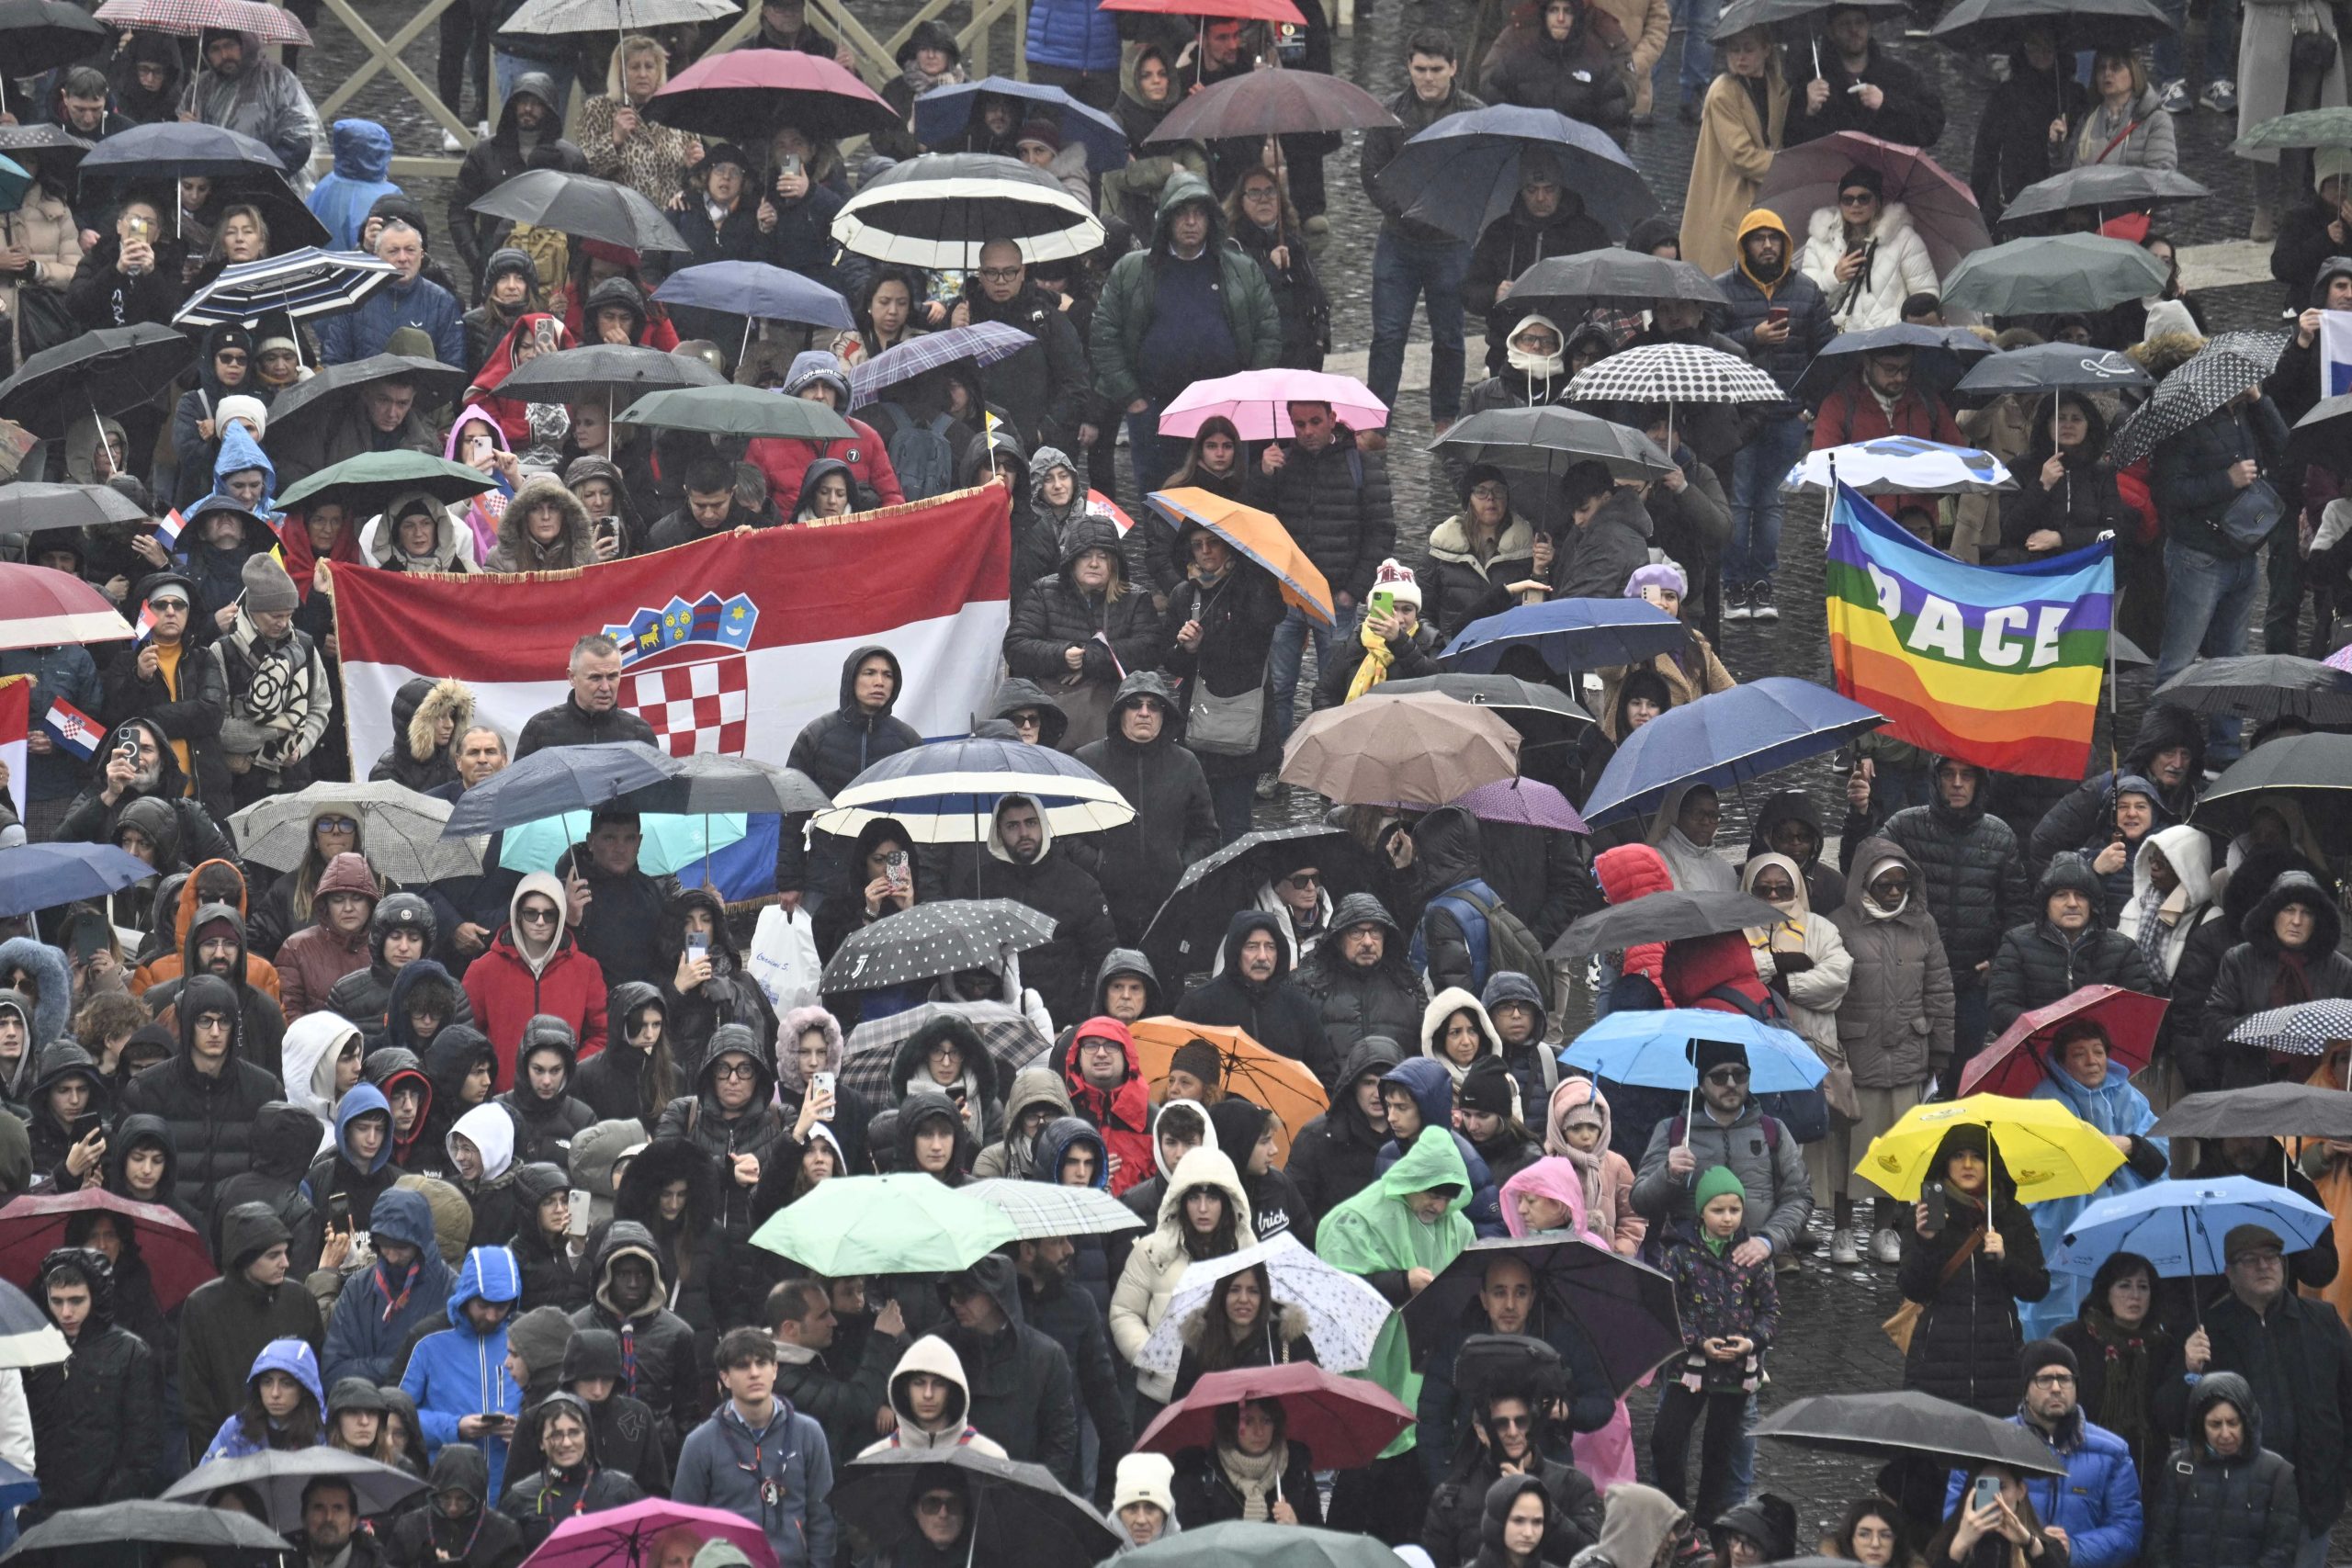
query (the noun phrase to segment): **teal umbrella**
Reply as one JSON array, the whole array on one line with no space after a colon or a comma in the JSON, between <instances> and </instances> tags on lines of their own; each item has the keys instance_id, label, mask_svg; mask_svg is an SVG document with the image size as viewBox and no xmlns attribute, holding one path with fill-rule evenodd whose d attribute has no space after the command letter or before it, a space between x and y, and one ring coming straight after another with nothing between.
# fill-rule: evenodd
<instances>
[{"instance_id":1,"label":"teal umbrella","mask_svg":"<svg viewBox=\"0 0 2352 1568\"><path fill-rule=\"evenodd\" d=\"M1374 1537L1306 1527L1235 1521L1182 1529L1119 1557L1120 1568L1400 1568L1397 1554Z\"/></svg>"},{"instance_id":2,"label":"teal umbrella","mask_svg":"<svg viewBox=\"0 0 2352 1568\"><path fill-rule=\"evenodd\" d=\"M2287 113L2257 124L2234 145L2240 149L2352 147L2352 108L2340 106Z\"/></svg>"},{"instance_id":3,"label":"teal umbrella","mask_svg":"<svg viewBox=\"0 0 2352 1568\"><path fill-rule=\"evenodd\" d=\"M752 1235L752 1243L799 1263L825 1279L881 1274L959 1272L1019 1235L1016 1225L1001 1209L919 1172L831 1178L772 1217Z\"/></svg>"},{"instance_id":4,"label":"teal umbrella","mask_svg":"<svg viewBox=\"0 0 2352 1568\"><path fill-rule=\"evenodd\" d=\"M12 159L0 154L0 212L13 213L20 209L32 182L31 173Z\"/></svg>"}]
</instances>

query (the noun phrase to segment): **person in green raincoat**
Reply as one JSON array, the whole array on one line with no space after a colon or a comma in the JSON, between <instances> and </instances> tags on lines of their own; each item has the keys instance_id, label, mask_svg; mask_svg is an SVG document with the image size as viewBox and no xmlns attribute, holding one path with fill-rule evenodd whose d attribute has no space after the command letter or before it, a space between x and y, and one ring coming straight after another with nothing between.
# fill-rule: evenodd
<instances>
[{"instance_id":1,"label":"person in green raincoat","mask_svg":"<svg viewBox=\"0 0 2352 1568\"><path fill-rule=\"evenodd\" d=\"M1464 1213L1471 1196L1468 1174L1453 1137L1418 1138L1376 1180L1331 1210L1317 1226L1317 1251L1327 1263L1363 1278L1397 1307L1410 1300L1469 1245L1476 1234ZM1417 1540L1427 1503L1427 1483L1414 1452L1415 1432L1408 1427L1370 1466L1340 1474L1330 1505L1329 1528L1372 1534L1392 1545ZM1407 1333L1401 1315L1392 1312L1361 1375L1388 1391L1410 1409L1417 1408L1421 1377L1412 1367Z\"/></svg>"}]
</instances>

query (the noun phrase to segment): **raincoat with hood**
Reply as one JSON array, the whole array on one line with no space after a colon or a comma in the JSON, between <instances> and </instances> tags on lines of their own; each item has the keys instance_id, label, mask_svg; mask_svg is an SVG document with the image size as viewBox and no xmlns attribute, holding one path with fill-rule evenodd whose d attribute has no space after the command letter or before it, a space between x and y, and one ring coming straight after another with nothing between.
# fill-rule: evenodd
<instances>
[{"instance_id":1,"label":"raincoat with hood","mask_svg":"<svg viewBox=\"0 0 2352 1568\"><path fill-rule=\"evenodd\" d=\"M1878 836L1858 846L1844 904L1832 914L1852 964L1847 991L1836 1012L1837 1048L1859 1089L1915 1089L1940 1071L1952 1054L1955 1015L1951 968L1923 891L1927 880L1917 862L1889 839ZM1911 890L1897 908L1883 908L1869 897L1869 884L1891 865L1908 874Z\"/></svg>"},{"instance_id":2,"label":"raincoat with hood","mask_svg":"<svg viewBox=\"0 0 2352 1568\"><path fill-rule=\"evenodd\" d=\"M1498 1187L1482 1154L1460 1133L1453 1130L1454 1080L1444 1060L1423 1055L1408 1056L1380 1079L1383 1088L1402 1087L1419 1107L1423 1133L1441 1130L1453 1144L1470 1180L1464 1212L1480 1235L1491 1236L1507 1234L1499 1211ZM1411 1145L1399 1143L1392 1131L1373 1162L1375 1175L1386 1171Z\"/></svg>"},{"instance_id":3,"label":"raincoat with hood","mask_svg":"<svg viewBox=\"0 0 2352 1568\"><path fill-rule=\"evenodd\" d=\"M2052 1059L2047 1059L2044 1078L2028 1098L2058 1101L2104 1136L2129 1138L2130 1149L2124 1163L2094 1192L2081 1196L2048 1199L2031 1205L2030 1214L2045 1257L2055 1257L2080 1214L2094 1201L2129 1192L2167 1178L2170 1139L2148 1135L2156 1119L2148 1100L2119 1063L2106 1063L2104 1079L2098 1087L2086 1087ZM2076 1319L2088 1291L2088 1280L2069 1270L2052 1270L2049 1290L2036 1301L2019 1303L2021 1331L2029 1340L2048 1337Z\"/></svg>"},{"instance_id":4,"label":"raincoat with hood","mask_svg":"<svg viewBox=\"0 0 2352 1568\"><path fill-rule=\"evenodd\" d=\"M62 1247L49 1252L28 1292L45 1304L48 1280L60 1267L70 1266L88 1282L91 1303L65 1361L23 1370L23 1396L29 1410L41 1497L18 1516L28 1527L54 1512L141 1496L164 1457L160 1352L116 1321L116 1283L113 1269L103 1254L88 1248Z\"/></svg>"},{"instance_id":5,"label":"raincoat with hood","mask_svg":"<svg viewBox=\"0 0 2352 1568\"><path fill-rule=\"evenodd\" d=\"M2116 929L2139 948L2154 979L2168 989L2194 931L2222 916L2212 887L2212 841L2202 830L2182 823L2153 831L2132 861L2132 894L2121 908ZM2169 891L2157 890L2148 848L2154 847L2177 881Z\"/></svg>"},{"instance_id":6,"label":"raincoat with hood","mask_svg":"<svg viewBox=\"0 0 2352 1568\"><path fill-rule=\"evenodd\" d=\"M508 923L501 928L486 951L467 968L464 985L477 1025L492 1041L502 1081L514 1082L515 1068L514 1046L532 1017L542 1013L559 1017L571 1027L583 1056L603 1049L608 1026L605 981L595 960L579 949L572 932L566 927L543 947L534 948L514 916L526 896L537 895L550 899L560 915L568 907L563 886L548 873L530 873L522 877L510 902Z\"/></svg>"},{"instance_id":7,"label":"raincoat with hood","mask_svg":"<svg viewBox=\"0 0 2352 1568\"><path fill-rule=\"evenodd\" d=\"M446 1445L433 1459L427 1479L432 1503L398 1515L385 1532L386 1554L398 1562L433 1562L453 1568L508 1568L521 1560L526 1551L517 1524L490 1506L488 1462L481 1448L463 1442ZM454 1517L443 1513L438 1500L455 1493L472 1506Z\"/></svg>"},{"instance_id":8,"label":"raincoat with hood","mask_svg":"<svg viewBox=\"0 0 2352 1568\"><path fill-rule=\"evenodd\" d=\"M1331 1083L1336 1065L1317 1004L1290 977L1291 959L1284 921L1262 910L1243 910L1231 917L1222 949L1218 974L1187 992L1172 1011L1182 1021L1241 1028L1261 1045L1306 1065L1320 1082ZM1240 968L1240 950L1249 938L1262 931L1276 942L1272 973L1263 982L1249 980Z\"/></svg>"},{"instance_id":9,"label":"raincoat with hood","mask_svg":"<svg viewBox=\"0 0 2352 1568\"><path fill-rule=\"evenodd\" d=\"M947 1340L936 1335L924 1335L909 1345L889 1373L887 1398L897 1421L891 1432L859 1451L859 1458L900 1448L932 1451L969 1446L977 1452L998 1458L1008 1457L1001 1444L982 1433L969 1418L970 1396L965 1371L957 1354ZM950 1384L950 1395L937 1420L926 1424L917 1416L906 1386L918 1374L930 1374Z\"/></svg>"},{"instance_id":10,"label":"raincoat with hood","mask_svg":"<svg viewBox=\"0 0 2352 1568\"><path fill-rule=\"evenodd\" d=\"M2239 929L2245 940L2225 953L2205 1003L2203 1048L2208 1060L2219 1061L2225 1088L2261 1081L2265 1065L2261 1054L2228 1044L2229 1032L2250 1015L2268 1009L2318 1000L2352 998L2352 960L2337 950L2342 932L2342 915L2324 884L2300 871L2280 874L2245 917ZM2311 936L2301 949L2288 949L2276 933L2277 919L2290 905L2307 910L2311 920ZM2147 990L2154 988L2143 981L2131 988Z\"/></svg>"},{"instance_id":11,"label":"raincoat with hood","mask_svg":"<svg viewBox=\"0 0 2352 1568\"><path fill-rule=\"evenodd\" d=\"M1020 955L1023 984L1035 990L1055 1018L1080 1017L1092 976L1118 941L1102 886L1069 849L1059 846L1046 812L1039 806L1040 842L1035 857L1024 863L1014 860L1003 842L1000 825L1003 806L1035 797L1009 795L1001 799L984 847L969 862L971 875L951 874L950 882L958 896L1007 898L1045 914L1057 923L1050 941Z\"/></svg>"},{"instance_id":12,"label":"raincoat with hood","mask_svg":"<svg viewBox=\"0 0 2352 1568\"><path fill-rule=\"evenodd\" d=\"M354 118L336 120L332 128L333 169L311 190L306 205L329 231L328 250L350 252L361 249L360 235L370 209L380 197L398 194L401 187L388 179L393 147L392 138L383 126L370 120Z\"/></svg>"},{"instance_id":13,"label":"raincoat with hood","mask_svg":"<svg viewBox=\"0 0 2352 1568\"><path fill-rule=\"evenodd\" d=\"M482 571L502 574L569 570L594 564L598 559L591 522L584 505L555 477L544 475L526 480L507 503L498 520L496 546L481 562ZM542 542L531 534L528 522L534 509L543 504L556 508L561 525L551 540Z\"/></svg>"},{"instance_id":14,"label":"raincoat with hood","mask_svg":"<svg viewBox=\"0 0 2352 1568\"><path fill-rule=\"evenodd\" d=\"M2005 931L2039 915L2039 907L2030 901L2021 844L2007 821L1989 811L1994 778L1989 770L1968 765L1975 784L1967 805L1955 808L1945 802L1939 785L1930 805L1902 808L1883 819L1874 831L1912 860L1924 876L1915 883L1915 898L1922 887L1955 985L1971 984L1979 965L1992 958ZM1871 818L1849 813L1841 830L1842 845L1855 847L1874 835ZM1854 875L1858 852L1849 848L1840 856L1844 870Z\"/></svg>"},{"instance_id":15,"label":"raincoat with hood","mask_svg":"<svg viewBox=\"0 0 2352 1568\"><path fill-rule=\"evenodd\" d=\"M797 397L808 387L821 385L832 389L834 408L850 423L854 434L846 441L761 436L749 442L744 457L767 478L770 496L779 499L801 495L807 467L818 457L832 457L848 465L859 493L853 502L854 509L903 504L904 496L882 438L869 424L850 415L851 393L847 377L837 356L820 349L796 355L781 389L784 396Z\"/></svg>"},{"instance_id":16,"label":"raincoat with hood","mask_svg":"<svg viewBox=\"0 0 2352 1568\"><path fill-rule=\"evenodd\" d=\"M1022 1119L1031 1109L1047 1111L1049 1121L1076 1116L1069 1091L1060 1074L1048 1066L1035 1065L1016 1072L1005 1100L1002 1134L979 1150L971 1171L975 1179L1005 1178L1028 1180L1036 1175L1035 1157L1045 1129L1033 1135L1022 1131Z\"/></svg>"},{"instance_id":17,"label":"raincoat with hood","mask_svg":"<svg viewBox=\"0 0 2352 1568\"><path fill-rule=\"evenodd\" d=\"M461 1442L479 1444L488 1461L491 1492L499 1493L511 1439L492 1431L469 1439L459 1433L461 1420L474 1415L518 1415L522 1392L505 1371L507 1323L503 1317L488 1332L481 1332L465 1308L472 1301L512 1305L520 1296L520 1273L511 1255L503 1246L470 1247L447 1303L448 1328L426 1335L414 1345L400 1386L414 1403L429 1450L436 1455L446 1447Z\"/></svg>"},{"instance_id":18,"label":"raincoat with hood","mask_svg":"<svg viewBox=\"0 0 2352 1568\"><path fill-rule=\"evenodd\" d=\"M891 712L904 691L904 671L896 655L881 644L866 644L851 649L842 662L837 710L809 721L794 739L786 764L807 774L829 795L838 793L868 766L923 743L921 734ZM840 880L844 857L842 842L836 835L820 835L814 850L803 848L807 817L787 817L783 825L776 871L780 891L827 890ZM857 669L866 659L877 656L888 660L892 689L879 709L870 713L859 705L854 691Z\"/></svg>"},{"instance_id":19,"label":"raincoat with hood","mask_svg":"<svg viewBox=\"0 0 2352 1568\"><path fill-rule=\"evenodd\" d=\"M1377 1032L1363 1035L1348 1050L1333 1085L1333 1106L1295 1134L1286 1169L1310 1209L1319 1216L1372 1182L1379 1151L1386 1140L1385 1110L1376 1126L1356 1099L1358 1086L1367 1077L1380 1079L1405 1058L1396 1039Z\"/></svg>"},{"instance_id":20,"label":"raincoat with hood","mask_svg":"<svg viewBox=\"0 0 2352 1568\"><path fill-rule=\"evenodd\" d=\"M275 1371L293 1378L310 1396L320 1425L323 1427L325 1398L317 1353L311 1345L300 1338L281 1338L269 1342L255 1358L246 1381L248 1389L258 1394L257 1384L265 1374ZM265 1430L259 1437L248 1430L242 1411L230 1415L216 1432L198 1462L205 1463L295 1447L285 1437L275 1419L266 1418Z\"/></svg>"},{"instance_id":21,"label":"raincoat with hood","mask_svg":"<svg viewBox=\"0 0 2352 1568\"><path fill-rule=\"evenodd\" d=\"M442 1319L455 1281L439 1251L430 1206L418 1192L395 1188L378 1197L368 1231L376 1241L389 1240L415 1247L418 1255L406 1269L395 1269L379 1257L368 1268L346 1279L338 1296L322 1358L324 1381L330 1385L346 1377L359 1377L378 1385L390 1381L401 1350L417 1326Z\"/></svg>"},{"instance_id":22,"label":"raincoat with hood","mask_svg":"<svg viewBox=\"0 0 2352 1568\"><path fill-rule=\"evenodd\" d=\"M450 741L463 735L474 714L474 695L466 683L453 679L418 676L403 683L390 704L394 740L379 756L369 774L370 781L390 781L424 794L458 779L450 746L439 739L439 725L446 720L451 725ZM395 516L402 498L395 497L390 509ZM446 519L446 507L436 513Z\"/></svg>"},{"instance_id":23,"label":"raincoat with hood","mask_svg":"<svg viewBox=\"0 0 2352 1568\"><path fill-rule=\"evenodd\" d=\"M324 1337L318 1303L300 1280L289 1277L275 1287L260 1285L251 1276L249 1267L268 1249L290 1241L288 1230L266 1203L235 1205L222 1216L217 1251L223 1263L223 1275L197 1288L181 1306L178 1375L192 1459L201 1454L206 1438L246 1402L248 1379L255 1358L274 1340L299 1338L315 1349Z\"/></svg>"},{"instance_id":24,"label":"raincoat with hood","mask_svg":"<svg viewBox=\"0 0 2352 1568\"><path fill-rule=\"evenodd\" d=\"M1163 1316L1194 1254L1186 1245L1185 1196L1197 1188L1213 1188L1224 1195L1238 1247L1253 1234L1249 1197L1232 1160L1215 1147L1204 1146L1187 1151L1168 1179L1154 1229L1135 1243L1113 1295L1107 1324L1120 1359L1131 1365ZM1136 1386L1150 1399L1165 1402L1172 1392L1172 1378L1167 1374L1139 1370Z\"/></svg>"},{"instance_id":25,"label":"raincoat with hood","mask_svg":"<svg viewBox=\"0 0 2352 1568\"><path fill-rule=\"evenodd\" d=\"M141 1072L124 1088L119 1102L125 1114L150 1113L164 1119L181 1155L177 1177L180 1195L201 1213L210 1214L214 1188L247 1165L253 1147L254 1123L264 1104L278 1097L278 1081L267 1071L243 1059L246 1023L236 989L226 980L202 973L182 985L173 1005L180 1040L178 1054ZM195 1066L191 1050L194 1021L200 1013L218 1010L233 1020L226 1056L216 1073L207 1074ZM226 906L209 906L197 917L196 929L208 922L209 912L230 913Z\"/></svg>"},{"instance_id":26,"label":"raincoat with hood","mask_svg":"<svg viewBox=\"0 0 2352 1568\"><path fill-rule=\"evenodd\" d=\"M330 924L326 898L336 893L356 894L367 899L370 919L380 892L363 855L347 851L334 857L320 878L312 897L312 921L288 935L279 946L275 962L279 974L282 1013L289 1022L324 1008L335 983L346 975L369 967L369 923L365 921L346 937Z\"/></svg>"},{"instance_id":27,"label":"raincoat with hood","mask_svg":"<svg viewBox=\"0 0 2352 1568\"><path fill-rule=\"evenodd\" d=\"M292 70L271 60L255 33L237 31L243 63L235 75L222 76L207 68L198 72L187 106L196 120L236 131L265 144L278 160L299 192L311 190L310 165L326 148L326 139L315 107Z\"/></svg>"},{"instance_id":28,"label":"raincoat with hood","mask_svg":"<svg viewBox=\"0 0 2352 1568\"><path fill-rule=\"evenodd\" d=\"M1140 398L1162 402L1201 377L1273 367L1283 345L1279 309L1262 268L1227 236L1223 216L1206 182L1185 170L1170 175L1161 189L1150 243L1118 259L1104 282L1091 326L1089 348L1098 395L1120 409ZM1221 306L1224 332L1204 331L1196 317L1161 319L1158 297L1172 268L1198 265L1204 260L1211 263L1201 297ZM1208 235L1201 255L1187 263L1174 255L1170 226L1178 209L1197 203L1211 215ZM1162 357L1155 349L1178 333L1193 339L1192 349ZM1190 283L1177 284L1190 297Z\"/></svg>"},{"instance_id":29,"label":"raincoat with hood","mask_svg":"<svg viewBox=\"0 0 2352 1568\"><path fill-rule=\"evenodd\" d=\"M2038 1301L2049 1290L2050 1276L2030 1213L2016 1200L2014 1184L1997 1150L1988 1150L1985 1130L1982 1125L1954 1126L1944 1138L1928 1168L1940 1177L1953 1155L1962 1149L1989 1162L1985 1197L1990 1198L1989 1223L2003 1239L2003 1257L1989 1258L1981 1245L1989 1210L1984 1199L1973 1198L1946 1182L1950 1218L1934 1236L1922 1236L1910 1225L1899 1227L1902 1253L1896 1280L1904 1299L1922 1304L1905 1364L1904 1387L1959 1403L1989 1416L2005 1416L2015 1412L2019 1383L2018 1359L2022 1345L2017 1303ZM1953 1267L1955 1253L1976 1237L1974 1248Z\"/></svg>"}]
</instances>

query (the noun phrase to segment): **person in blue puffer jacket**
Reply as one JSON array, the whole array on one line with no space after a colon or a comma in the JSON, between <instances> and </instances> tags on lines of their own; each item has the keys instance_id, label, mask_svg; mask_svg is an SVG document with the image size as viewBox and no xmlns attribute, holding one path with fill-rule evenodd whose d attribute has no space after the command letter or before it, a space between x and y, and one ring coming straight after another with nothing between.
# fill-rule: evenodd
<instances>
[{"instance_id":1,"label":"person in blue puffer jacket","mask_svg":"<svg viewBox=\"0 0 2352 1568\"><path fill-rule=\"evenodd\" d=\"M1422 1056L1406 1060L1379 1078L1391 1135L1375 1158L1374 1178L1396 1161L1423 1129L1443 1129L1453 1140L1471 1180L1471 1200L1464 1213L1481 1238L1508 1235L1501 1214L1498 1189L1484 1158L1467 1140L1453 1130L1453 1082L1443 1063L1435 1057ZM1411 1126L1410 1134L1399 1134L1400 1117Z\"/></svg>"},{"instance_id":2,"label":"person in blue puffer jacket","mask_svg":"<svg viewBox=\"0 0 2352 1568\"><path fill-rule=\"evenodd\" d=\"M503 1496L504 1467L522 1400L522 1391L506 1371L507 1320L521 1292L521 1270L510 1251L503 1247L477 1247L469 1251L446 1309L451 1327L427 1335L415 1344L400 1386L416 1404L429 1453L435 1456L449 1443L464 1442L481 1448L489 1465L491 1495Z\"/></svg>"},{"instance_id":3,"label":"person in blue puffer jacket","mask_svg":"<svg viewBox=\"0 0 2352 1568\"><path fill-rule=\"evenodd\" d=\"M1121 43L1115 14L1099 9L1094 0L1031 0L1027 13L1025 58L1034 82L1059 87L1091 107L1108 112L1117 101L1120 85Z\"/></svg>"},{"instance_id":4,"label":"person in blue puffer jacket","mask_svg":"<svg viewBox=\"0 0 2352 1568\"><path fill-rule=\"evenodd\" d=\"M307 1341L293 1337L270 1340L254 1359L247 1380L249 1397L243 1407L223 1421L198 1462L204 1463L271 1450L306 1449L324 1442L324 1396L318 1357Z\"/></svg>"},{"instance_id":5,"label":"person in blue puffer jacket","mask_svg":"<svg viewBox=\"0 0 2352 1568\"><path fill-rule=\"evenodd\" d=\"M446 1314L454 1280L439 1251L430 1205L421 1192L395 1187L380 1195L374 1202L370 1240L377 1259L373 1266L346 1279L338 1296L322 1358L329 1385L355 1376L379 1386L390 1382L401 1350L420 1326L438 1320Z\"/></svg>"},{"instance_id":6,"label":"person in blue puffer jacket","mask_svg":"<svg viewBox=\"0 0 2352 1568\"><path fill-rule=\"evenodd\" d=\"M384 127L369 119L352 118L336 120L332 128L333 170L315 186L306 204L330 232L329 249L349 252L358 249L362 228L373 204L386 195L401 194L401 187L387 178L393 150L392 139Z\"/></svg>"}]
</instances>

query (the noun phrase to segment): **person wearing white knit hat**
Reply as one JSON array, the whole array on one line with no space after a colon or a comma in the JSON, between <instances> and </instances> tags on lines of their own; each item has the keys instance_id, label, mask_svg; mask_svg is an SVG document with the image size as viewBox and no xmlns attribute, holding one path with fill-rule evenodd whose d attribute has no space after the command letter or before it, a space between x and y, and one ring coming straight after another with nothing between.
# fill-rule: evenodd
<instances>
[{"instance_id":1,"label":"person wearing white knit hat","mask_svg":"<svg viewBox=\"0 0 2352 1568\"><path fill-rule=\"evenodd\" d=\"M1168 1455L1141 1451L1127 1454L1117 1462L1110 1521L1125 1538L1120 1549L1121 1553L1147 1545L1178 1529L1172 1493L1173 1465Z\"/></svg>"},{"instance_id":2,"label":"person wearing white knit hat","mask_svg":"<svg viewBox=\"0 0 2352 1568\"><path fill-rule=\"evenodd\" d=\"M251 395L237 394L221 398L215 410L215 429L224 429L232 421L242 422L246 427L249 434L258 443L266 438L267 423L267 406L259 399Z\"/></svg>"}]
</instances>

